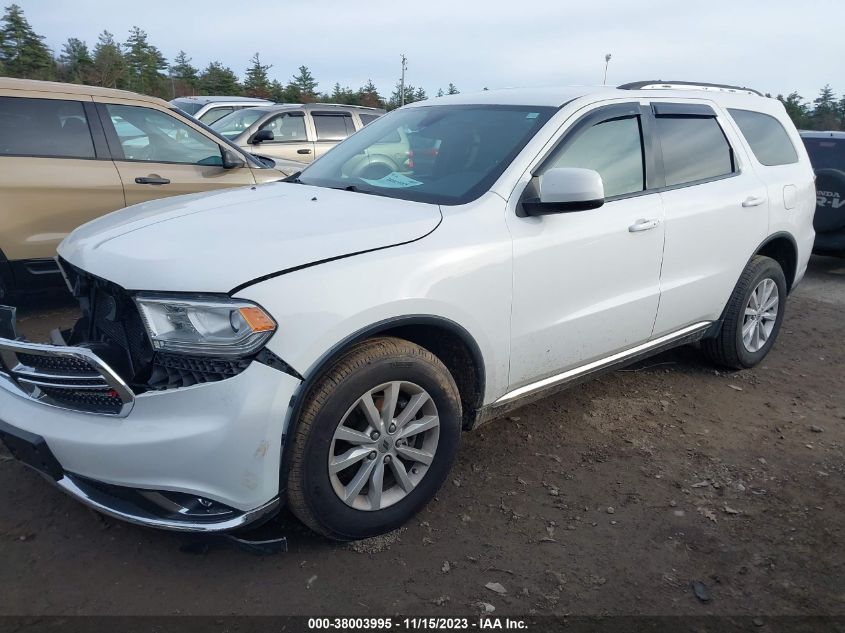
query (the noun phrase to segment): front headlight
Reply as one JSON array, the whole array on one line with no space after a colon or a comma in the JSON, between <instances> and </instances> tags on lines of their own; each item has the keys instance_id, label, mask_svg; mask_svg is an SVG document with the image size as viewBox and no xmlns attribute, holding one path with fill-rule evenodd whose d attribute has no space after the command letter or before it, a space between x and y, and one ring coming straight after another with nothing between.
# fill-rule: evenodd
<instances>
[{"instance_id":1,"label":"front headlight","mask_svg":"<svg viewBox=\"0 0 845 633\"><path fill-rule=\"evenodd\" d=\"M187 354L221 357L242 357L258 351L276 330L276 323L261 307L247 301L224 298L199 297L193 298L142 295L135 298L154 349Z\"/></svg>"}]
</instances>

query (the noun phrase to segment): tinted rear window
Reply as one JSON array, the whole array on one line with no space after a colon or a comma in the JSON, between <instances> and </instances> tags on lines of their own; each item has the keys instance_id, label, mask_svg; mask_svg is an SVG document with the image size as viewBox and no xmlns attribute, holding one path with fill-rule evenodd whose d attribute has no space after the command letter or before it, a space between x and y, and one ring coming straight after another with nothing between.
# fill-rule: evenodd
<instances>
[{"instance_id":1,"label":"tinted rear window","mask_svg":"<svg viewBox=\"0 0 845 633\"><path fill-rule=\"evenodd\" d=\"M845 171L845 139L821 138L802 138L804 144L808 152L811 163L814 169L830 168Z\"/></svg>"},{"instance_id":2,"label":"tinted rear window","mask_svg":"<svg viewBox=\"0 0 845 633\"><path fill-rule=\"evenodd\" d=\"M0 155L18 155L42 157L95 158L95 150L82 103L78 101L8 97L0 97Z\"/></svg>"},{"instance_id":3,"label":"tinted rear window","mask_svg":"<svg viewBox=\"0 0 845 633\"><path fill-rule=\"evenodd\" d=\"M731 174L735 170L732 151L716 119L711 117L660 116L656 120L657 128L661 144L666 181L666 186L673 186L711 179Z\"/></svg>"},{"instance_id":4,"label":"tinted rear window","mask_svg":"<svg viewBox=\"0 0 845 633\"><path fill-rule=\"evenodd\" d=\"M337 141L345 139L355 131L351 116L347 114L342 115L313 113L313 117L318 141Z\"/></svg>"},{"instance_id":5,"label":"tinted rear window","mask_svg":"<svg viewBox=\"0 0 845 633\"><path fill-rule=\"evenodd\" d=\"M728 109L748 142L757 160L763 165L770 166L790 164L798 161L798 155L786 131L777 119L769 115L751 111L735 109Z\"/></svg>"}]
</instances>

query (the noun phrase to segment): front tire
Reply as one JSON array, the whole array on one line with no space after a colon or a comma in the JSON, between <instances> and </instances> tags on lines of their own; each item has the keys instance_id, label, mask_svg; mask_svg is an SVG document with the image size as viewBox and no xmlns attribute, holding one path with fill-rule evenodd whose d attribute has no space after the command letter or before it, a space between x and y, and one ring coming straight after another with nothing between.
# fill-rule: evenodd
<instances>
[{"instance_id":1,"label":"front tire","mask_svg":"<svg viewBox=\"0 0 845 633\"><path fill-rule=\"evenodd\" d=\"M335 540L355 540L389 532L401 526L432 499L446 478L455 458L461 431L461 407L458 389L450 373L438 358L422 347L398 338L384 337L358 343L344 354L320 377L309 391L296 428L287 488L289 505L294 514L312 530Z\"/></svg>"},{"instance_id":2,"label":"front tire","mask_svg":"<svg viewBox=\"0 0 845 633\"><path fill-rule=\"evenodd\" d=\"M787 292L787 285L784 273L778 262L768 257L756 255L747 265L730 298L723 314L721 330L716 337L702 341L702 348L706 356L715 363L729 368L740 369L753 367L766 356L774 344L783 321Z\"/></svg>"}]
</instances>

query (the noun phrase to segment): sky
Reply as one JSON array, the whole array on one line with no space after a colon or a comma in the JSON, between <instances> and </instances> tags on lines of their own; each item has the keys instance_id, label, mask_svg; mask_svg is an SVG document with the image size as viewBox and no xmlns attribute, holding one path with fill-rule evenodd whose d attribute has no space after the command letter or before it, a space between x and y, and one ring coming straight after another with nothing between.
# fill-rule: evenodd
<instances>
[{"instance_id":1,"label":"sky","mask_svg":"<svg viewBox=\"0 0 845 633\"><path fill-rule=\"evenodd\" d=\"M56 53L69 36L80 38L93 47L100 32L106 28L122 43L133 25L139 26L170 61L184 49L198 68L216 59L242 76L253 54L259 52L263 63L273 65L269 75L285 84L302 64L309 66L322 91L330 92L335 82L357 89L371 78L384 96L389 96L400 76L400 53L408 58L406 82L433 95L452 81L462 92L517 86L593 85L602 84L606 53L611 54L606 83L614 85L641 79L684 80L744 85L777 95L796 91L810 101L827 82L840 97L845 90L845 53L840 32L845 21L845 0L642 0L632 1L508 0L297 0L260 0L251 2L155 0L16 0L37 32Z\"/></svg>"}]
</instances>

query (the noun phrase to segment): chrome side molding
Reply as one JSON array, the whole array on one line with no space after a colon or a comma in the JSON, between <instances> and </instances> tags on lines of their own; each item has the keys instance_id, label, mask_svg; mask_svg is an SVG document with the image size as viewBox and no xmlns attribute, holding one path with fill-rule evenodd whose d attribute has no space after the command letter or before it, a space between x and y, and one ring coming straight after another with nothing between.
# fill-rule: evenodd
<instances>
[{"instance_id":1,"label":"chrome side molding","mask_svg":"<svg viewBox=\"0 0 845 633\"><path fill-rule=\"evenodd\" d=\"M544 390L565 385L590 374L635 360L639 356L653 353L664 348L668 348L695 340L709 328L712 322L704 321L686 327L674 332L612 355L520 387L505 394L495 401L491 406L497 407Z\"/></svg>"}]
</instances>

